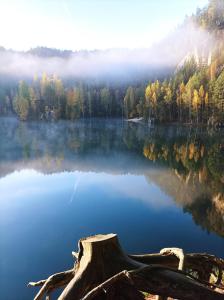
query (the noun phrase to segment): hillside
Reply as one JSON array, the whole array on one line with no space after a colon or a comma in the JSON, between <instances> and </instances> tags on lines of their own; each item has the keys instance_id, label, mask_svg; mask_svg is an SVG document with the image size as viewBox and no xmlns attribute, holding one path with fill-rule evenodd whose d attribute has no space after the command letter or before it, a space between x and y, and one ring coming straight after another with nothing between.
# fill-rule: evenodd
<instances>
[{"instance_id":1,"label":"hillside","mask_svg":"<svg viewBox=\"0 0 224 300\"><path fill-rule=\"evenodd\" d=\"M222 0L210 0L209 5L192 16L186 18L182 25L165 39L148 49L115 49L73 52L68 50L61 50L42 47L35 48L25 52L19 52L0 48L0 115L16 114L21 120L34 119L41 120L72 119L98 117L123 117L127 118L142 117L146 120L151 119L161 122L173 122L205 124L209 123L213 126L223 121L224 117L224 22L224 6Z\"/></svg>"}]
</instances>

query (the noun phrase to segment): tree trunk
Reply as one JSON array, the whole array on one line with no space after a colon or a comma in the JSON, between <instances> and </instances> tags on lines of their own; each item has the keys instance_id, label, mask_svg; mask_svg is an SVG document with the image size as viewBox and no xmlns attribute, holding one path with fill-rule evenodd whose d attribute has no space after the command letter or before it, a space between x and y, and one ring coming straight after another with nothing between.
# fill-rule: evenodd
<instances>
[{"instance_id":1,"label":"tree trunk","mask_svg":"<svg viewBox=\"0 0 224 300\"><path fill-rule=\"evenodd\" d=\"M110 234L106 235L99 235L79 240L79 253L77 263L75 267L75 276L70 282L61 295L58 300L71 300L80 299L92 289L109 278L118 273L124 270L130 270L139 268L145 266L140 262L138 262L128 257L122 250L119 243L117 236L114 234Z\"/></svg>"}]
</instances>

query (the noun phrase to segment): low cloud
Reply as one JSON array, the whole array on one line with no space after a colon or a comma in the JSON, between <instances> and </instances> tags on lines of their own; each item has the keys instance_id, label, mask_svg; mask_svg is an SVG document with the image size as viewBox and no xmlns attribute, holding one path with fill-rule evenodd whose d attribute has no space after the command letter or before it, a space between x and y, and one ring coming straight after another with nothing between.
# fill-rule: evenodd
<instances>
[{"instance_id":1,"label":"low cloud","mask_svg":"<svg viewBox=\"0 0 224 300\"><path fill-rule=\"evenodd\" d=\"M85 51L75 52L66 57L43 57L27 52L17 52L4 50L0 52L0 74L18 77L21 78L34 76L34 74L41 75L44 71L48 74L55 74L62 77L67 77L71 76L84 78L88 77L93 78L105 76L121 77L126 77L135 76L139 74L149 74L154 71L160 69L170 69L174 68L188 55L194 54L196 49L199 54L204 54L210 50L214 41L212 36L207 32L197 28L193 24L189 24L180 27L160 42L148 49L116 49L89 51Z\"/></svg>"}]
</instances>

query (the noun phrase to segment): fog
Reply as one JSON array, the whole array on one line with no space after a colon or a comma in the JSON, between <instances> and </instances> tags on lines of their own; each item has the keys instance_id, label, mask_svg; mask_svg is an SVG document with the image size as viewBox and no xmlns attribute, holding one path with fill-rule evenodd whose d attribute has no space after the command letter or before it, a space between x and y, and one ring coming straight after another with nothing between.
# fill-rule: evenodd
<instances>
[{"instance_id":1,"label":"fog","mask_svg":"<svg viewBox=\"0 0 224 300\"><path fill-rule=\"evenodd\" d=\"M207 148L206 157L196 162L191 162L191 167L184 167L185 163L175 161L174 143L180 146L185 144L187 139L188 144L195 140L201 140L205 148L217 141L223 142L219 132L208 135L204 129L201 133L193 130L189 134L189 128L185 127L179 128L173 126L167 127L158 127L150 130L139 124L132 124L116 119L111 120L99 119L73 122L67 121L59 121L55 123L43 123L39 122L27 123L21 123L13 118L0 118L0 138L2 145L0 152L0 180L16 176L20 178L24 170L29 173L35 172L46 175L78 172L80 176L87 174L102 175L104 184L107 182L106 176L121 177L130 176L137 178L143 177L149 185L154 184L181 206L185 207L206 196L209 199L222 194L221 185L221 177L209 178L209 170L205 162L210 161L217 161L218 155L213 153L212 148ZM155 151L154 160L146 158L144 149L149 147L153 143ZM169 154L163 161L159 144L162 150L169 147ZM138 198L145 201L148 196L145 189L142 195L137 188ZM128 190L133 196L137 193L131 188L136 186L136 182L128 185ZM207 170L206 175L202 179L201 167L197 171L197 166L203 163L203 170ZM73 186L72 195L76 193L77 186L80 182L79 178L77 184ZM121 185L118 190L126 193ZM212 164L213 172L216 168L216 164ZM152 199L156 200L154 193ZM156 199L157 204L160 199Z\"/></svg>"},{"instance_id":2,"label":"fog","mask_svg":"<svg viewBox=\"0 0 224 300\"><path fill-rule=\"evenodd\" d=\"M123 78L141 74L149 74L158 70L174 69L187 57L195 55L196 51L200 55L208 55L214 41L213 37L209 33L197 28L193 25L189 23L186 25L181 26L164 39L151 47L147 49L116 49L100 50L72 52L68 57L45 57L36 55L31 52L16 52L12 50L4 50L0 51L0 74L19 77L32 77L35 75L41 75L44 71L48 74L55 74L62 77L67 77L71 76L84 78L89 77L115 76Z\"/></svg>"}]
</instances>

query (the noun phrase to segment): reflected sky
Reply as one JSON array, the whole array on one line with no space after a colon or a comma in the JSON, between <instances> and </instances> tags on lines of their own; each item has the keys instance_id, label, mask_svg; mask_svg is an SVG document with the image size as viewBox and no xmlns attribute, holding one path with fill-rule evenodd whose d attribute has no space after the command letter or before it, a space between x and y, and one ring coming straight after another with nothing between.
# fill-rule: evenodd
<instances>
[{"instance_id":1,"label":"reflected sky","mask_svg":"<svg viewBox=\"0 0 224 300\"><path fill-rule=\"evenodd\" d=\"M21 202L29 198L31 202L37 197L39 201L41 197L45 198L51 195L51 193L62 194L66 191L68 197L67 201L68 205L79 200L79 191L94 189L98 187L105 193L109 194L111 193L132 199L136 201L143 202L151 208L160 209L173 205L172 198L168 196L156 185L147 181L144 176L126 175L112 175L104 173L82 172L67 172L44 175L34 170L23 170L21 171L16 171L6 176L0 180L0 190L2 198L0 200L0 204L2 208L9 206L14 206L16 202ZM65 197L62 198L66 201Z\"/></svg>"},{"instance_id":2,"label":"reflected sky","mask_svg":"<svg viewBox=\"0 0 224 300\"><path fill-rule=\"evenodd\" d=\"M223 257L224 242L223 237L222 196L222 173L216 163L217 158L221 165L220 135L197 132L197 144L195 133L190 138L189 145L195 144L190 149L190 158L184 157L183 143L189 136L189 130L178 131L174 128L160 128L150 131L147 127L123 123L117 120L111 121L79 122L75 124L70 122L46 123L42 124L32 123L22 124L10 119L2 119L0 130L0 249L1 253L0 268L0 295L2 299L13 300L31 300L36 290L26 288L26 283L44 278L51 274L71 267L73 263L71 251L77 249L77 240L82 237L99 233L117 232L126 251L131 253L156 252L165 247L182 247L188 252L208 252ZM219 147L214 147L218 139ZM202 156L202 144L205 149ZM10 289L12 280L14 289ZM200 150L200 155L196 152Z\"/></svg>"}]
</instances>

